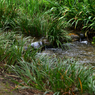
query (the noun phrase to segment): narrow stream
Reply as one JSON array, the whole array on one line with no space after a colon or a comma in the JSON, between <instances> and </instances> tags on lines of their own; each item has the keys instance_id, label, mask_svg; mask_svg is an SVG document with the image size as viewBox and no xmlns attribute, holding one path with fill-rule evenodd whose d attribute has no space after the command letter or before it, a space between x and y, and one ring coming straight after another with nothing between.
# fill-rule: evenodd
<instances>
[{"instance_id":1,"label":"narrow stream","mask_svg":"<svg viewBox=\"0 0 95 95\"><path fill-rule=\"evenodd\" d=\"M58 48L47 48L41 53L46 54L44 53L49 54L47 53L51 54L55 54L60 57L62 58L66 57L64 58L74 58L80 62L78 63L88 63L89 65L89 63L95 66L95 46L94 48L91 44L90 46L90 43L81 43L78 41L70 43L68 43L63 45L64 49Z\"/></svg>"}]
</instances>

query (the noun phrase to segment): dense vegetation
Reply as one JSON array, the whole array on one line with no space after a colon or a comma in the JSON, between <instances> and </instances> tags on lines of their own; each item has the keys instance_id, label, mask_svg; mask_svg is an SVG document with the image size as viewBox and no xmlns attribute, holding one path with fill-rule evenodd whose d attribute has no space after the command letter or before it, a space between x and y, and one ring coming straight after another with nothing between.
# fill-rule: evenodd
<instances>
[{"instance_id":1,"label":"dense vegetation","mask_svg":"<svg viewBox=\"0 0 95 95\"><path fill-rule=\"evenodd\" d=\"M4 30L13 30L21 32L28 35L40 37L43 36L47 37L52 43L56 43L58 47L59 46L63 40L68 40L68 38L66 35L66 31L63 30L64 28L73 26L73 28L78 29L85 32L86 31L88 30L94 32L95 28L95 11L94 5L95 1L93 0L80 0L82 1L76 0L63 0L65 1L60 0L60 1L55 0L49 1L51 0L25 0L20 1L18 0L1 0L0 3L0 28L2 28ZM61 33L61 37L60 35Z\"/></svg>"},{"instance_id":2,"label":"dense vegetation","mask_svg":"<svg viewBox=\"0 0 95 95\"><path fill-rule=\"evenodd\" d=\"M24 38L27 34L27 36L38 37L44 37L48 38L50 42L54 45L60 46L64 41L68 41L69 39L65 30L67 27L80 30L85 32L86 30L94 32L95 30L95 1L93 0L40 0L0 0L0 29L1 27L0 34L0 61L4 64L5 68L11 72L11 71L18 76L22 81L21 83L15 82L17 85L24 86L33 87L37 89L41 90L45 92L51 91L57 95L68 94L66 95L77 94L81 94L86 92L91 94L95 94L95 68L91 66L87 66L78 64L77 62L73 60L56 58L55 56L47 57L49 56L37 56L37 50L33 50L29 45L29 49L25 50L24 51L24 46L27 41L28 37Z\"/></svg>"}]
</instances>

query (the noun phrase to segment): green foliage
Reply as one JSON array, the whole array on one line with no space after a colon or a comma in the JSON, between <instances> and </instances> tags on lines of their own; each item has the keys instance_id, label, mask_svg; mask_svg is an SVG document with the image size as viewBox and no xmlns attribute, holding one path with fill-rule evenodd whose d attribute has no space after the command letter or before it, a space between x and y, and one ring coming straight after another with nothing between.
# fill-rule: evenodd
<instances>
[{"instance_id":1,"label":"green foliage","mask_svg":"<svg viewBox=\"0 0 95 95\"><path fill-rule=\"evenodd\" d=\"M46 36L45 35L46 29L46 25L43 17L37 16L38 15L35 16L36 18L35 17L34 19L34 15L32 19L27 17L28 18L23 17L19 19L16 21L22 33L28 35L29 36L30 35L36 37ZM43 20L42 21L42 19L43 19ZM32 22L32 23L31 24L31 22Z\"/></svg>"},{"instance_id":2,"label":"green foliage","mask_svg":"<svg viewBox=\"0 0 95 95\"><path fill-rule=\"evenodd\" d=\"M4 30L9 29L13 29L15 26L15 21L14 21L18 15L18 10L15 6L15 4L12 4L8 5L8 3L1 1L0 2L0 28L3 28Z\"/></svg>"},{"instance_id":3,"label":"green foliage","mask_svg":"<svg viewBox=\"0 0 95 95\"><path fill-rule=\"evenodd\" d=\"M76 28L83 29L91 29L95 30L95 10L94 6L95 2L94 0L64 0L64 3L63 0L33 0L1 0L0 3L0 28L7 30L8 29L13 29L19 32L20 31L24 34L33 36L37 37L46 36L54 46L61 46L63 42L68 40L66 36L68 32L64 31L65 24L66 26L71 25ZM52 56L53 57L41 56L39 57L35 56L37 51L34 50L30 48L25 51L24 50L24 45L26 40L23 40L23 37L20 36L20 39L16 37L15 33L11 32L4 32L3 37L0 30L0 61L4 61L7 64L11 66L9 66L23 81L23 83L20 83L20 85L33 87L44 91L50 90L54 92L56 94L65 94L65 92L68 94L72 94L77 92L80 93L84 93L87 91L88 93L95 94L95 76L93 75L94 71L93 67L81 65L76 62L68 60L63 60L63 61Z\"/></svg>"},{"instance_id":4,"label":"green foliage","mask_svg":"<svg viewBox=\"0 0 95 95\"><path fill-rule=\"evenodd\" d=\"M93 37L92 45L93 44L95 44L95 37Z\"/></svg>"},{"instance_id":5,"label":"green foliage","mask_svg":"<svg viewBox=\"0 0 95 95\"><path fill-rule=\"evenodd\" d=\"M86 28L87 29L92 29L90 30L95 29L94 27L95 23L94 19L95 21L95 17L94 12L95 14L94 7L95 1L88 0L84 0L81 2L76 1L75 3L75 0L72 2L73 4L70 3L70 6L65 9L65 13L64 17L65 17L68 23L67 24L69 23L73 25L71 26L74 26L76 28L81 29L81 30Z\"/></svg>"},{"instance_id":6,"label":"green foliage","mask_svg":"<svg viewBox=\"0 0 95 95\"><path fill-rule=\"evenodd\" d=\"M95 85L94 83L95 79L93 75L93 71L92 67L83 65L81 63L81 65L74 61L73 62L70 60L66 60L62 61L61 59L57 59L56 57L52 56L51 57L47 56L41 56L39 57L35 56L35 60L32 59L32 62L27 62L23 59L19 61L19 67L18 65L14 66L10 66L10 67L23 81L24 82L18 84L21 85L26 86L33 87L40 90L47 91L49 90L54 92L55 93L60 93L57 95L61 94L61 95L65 93L76 94L76 92L81 93L85 93L87 91L89 93L95 93L94 88L95 90Z\"/></svg>"},{"instance_id":7,"label":"green foliage","mask_svg":"<svg viewBox=\"0 0 95 95\"><path fill-rule=\"evenodd\" d=\"M55 19L56 17L58 18L62 20L63 20L64 24L63 22L63 25L68 26L71 24L73 28L74 27L76 29L81 29L79 30L86 29L95 30L95 25L94 27L95 23L95 14L94 16L95 10L94 12L95 8L94 7L95 1L89 0L80 0L82 1L78 0L64 0L64 2L62 2L62 0L59 1L54 0L54 1L48 0L52 5L53 3L53 7L51 8L52 12L53 13L49 15L52 15ZM55 3L53 2L55 1Z\"/></svg>"},{"instance_id":8,"label":"green foliage","mask_svg":"<svg viewBox=\"0 0 95 95\"><path fill-rule=\"evenodd\" d=\"M50 42L51 42L54 47L58 46L57 47L63 46L62 45L63 43L68 41L69 40L71 39L68 37L67 36L68 32L67 34L67 31L64 30L65 19L64 21L63 17L61 17L62 15L63 10L62 12L63 9L62 6L59 5L58 2L53 3L55 2L53 2L49 2L55 6L51 8L44 13L50 16L49 17L48 20L49 18L48 26L49 24L47 32L45 33L47 33L46 38L47 36Z\"/></svg>"},{"instance_id":9,"label":"green foliage","mask_svg":"<svg viewBox=\"0 0 95 95\"><path fill-rule=\"evenodd\" d=\"M63 26L59 28L62 28L66 26L64 25L69 26L70 24L77 29L81 29L80 30L84 29L88 29L95 30L95 14L94 16L95 10L94 12L95 8L94 7L95 1L91 0L64 0L64 3L62 0L56 1L58 0L25 0L27 1L23 0L19 1L20 0L1 0L0 3L0 27L6 30L9 29L18 29L18 28L24 33L28 35L36 36L46 36L46 32L47 34L50 27L54 27L56 30L58 28L55 28L58 25L53 25L56 21L52 19L56 19L57 17L57 24L61 24L60 27L63 23ZM44 13L46 13L49 12L48 14L48 18L50 15L51 21L49 22L50 19L43 16L45 16ZM61 22L62 23L58 23L60 18ZM58 35L60 34L57 31ZM46 24L47 21L47 26ZM44 19L42 18L44 17ZM65 36L64 34L63 36ZM60 36L59 38L61 38ZM44 35L43 34L44 32Z\"/></svg>"},{"instance_id":10,"label":"green foliage","mask_svg":"<svg viewBox=\"0 0 95 95\"><path fill-rule=\"evenodd\" d=\"M64 32L62 33L63 29L62 31L63 27L62 22L61 22L58 20L52 20L56 18L59 19L59 18L61 14L60 11L60 7L62 11L62 9L58 3L62 3L63 2L52 1L52 2L49 0L38 0L40 1L36 0L35 1L33 0L26 0L28 1L22 0L22 2L17 0L18 1L12 0L14 1L10 0L6 0L5 2L2 1L0 2L2 6L0 6L1 7L0 9L1 13L0 16L1 14L1 20L0 18L1 23L0 26L5 30L13 29L17 31L19 30L20 31L26 35L29 35L37 37L46 36L46 38L48 34L48 37L51 42L51 43L55 43L55 45L60 46L62 44L61 40L63 35L63 38L66 38ZM63 34L61 37L60 34L60 33ZM55 22L57 22L56 25L55 24L54 26ZM54 31L53 35L51 32L53 32ZM50 13L47 12L50 11ZM42 6L40 5L43 4ZM43 8L44 6L44 10ZM53 8L53 11L52 10ZM53 13L53 16L52 14ZM51 38L53 39L50 39Z\"/></svg>"},{"instance_id":11,"label":"green foliage","mask_svg":"<svg viewBox=\"0 0 95 95\"><path fill-rule=\"evenodd\" d=\"M48 36L48 38L51 43L54 47L62 47L62 44L70 39L70 38L66 36L67 34L65 30L64 31L62 24L61 26L61 22L57 19L56 19L53 21L52 22L47 34Z\"/></svg>"},{"instance_id":12,"label":"green foliage","mask_svg":"<svg viewBox=\"0 0 95 95\"><path fill-rule=\"evenodd\" d=\"M18 35L13 32L6 32L4 33L0 31L0 49L1 47L0 52L0 61L3 61L7 64L11 65L18 64L18 60L19 60L23 57L25 60L29 62L30 60L30 55L31 55L32 59L33 57L36 53L38 51L36 51L31 48L29 48L30 46L27 46L27 50L24 49L25 43L27 40L27 38L23 38L22 36ZM28 43L26 44L28 45Z\"/></svg>"},{"instance_id":13,"label":"green foliage","mask_svg":"<svg viewBox=\"0 0 95 95\"><path fill-rule=\"evenodd\" d=\"M5 49L2 51L4 51L2 55L0 60L3 61L5 61L6 64L13 64L17 62L17 58L18 60L21 56L21 50L20 49L16 49L16 45L17 41L14 37L14 33L5 33L1 32L0 39L0 48ZM2 37L2 35L3 35L3 36Z\"/></svg>"}]
</instances>

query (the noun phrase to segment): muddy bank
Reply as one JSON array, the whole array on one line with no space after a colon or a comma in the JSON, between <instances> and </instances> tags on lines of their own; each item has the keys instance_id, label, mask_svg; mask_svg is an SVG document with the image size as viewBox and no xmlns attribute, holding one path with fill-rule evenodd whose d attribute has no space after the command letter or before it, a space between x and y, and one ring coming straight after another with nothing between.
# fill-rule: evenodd
<instances>
[{"instance_id":1,"label":"muddy bank","mask_svg":"<svg viewBox=\"0 0 95 95\"><path fill-rule=\"evenodd\" d=\"M13 90L13 88L14 86L7 81L8 80L7 78L5 82L5 78L3 78L0 74L0 95L23 95L21 94L16 90L17 91Z\"/></svg>"}]
</instances>

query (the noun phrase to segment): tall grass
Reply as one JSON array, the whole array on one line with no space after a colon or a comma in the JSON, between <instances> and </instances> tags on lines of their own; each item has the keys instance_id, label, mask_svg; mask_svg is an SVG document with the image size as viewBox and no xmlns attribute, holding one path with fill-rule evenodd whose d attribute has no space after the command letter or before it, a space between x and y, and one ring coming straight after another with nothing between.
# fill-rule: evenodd
<instances>
[{"instance_id":1,"label":"tall grass","mask_svg":"<svg viewBox=\"0 0 95 95\"><path fill-rule=\"evenodd\" d=\"M94 28L95 22L95 17L94 12L95 14L94 8L94 4L95 2L90 0L64 0L64 2L61 0L60 1L54 0L50 1L52 0L24 0L18 1L20 0L1 0L0 3L1 7L0 5L0 27L6 30L13 29L19 30L28 35L35 36L39 35L37 36L41 37L42 36L46 36L46 35L48 32L50 25L54 23L53 19L57 19L56 18L61 20L62 23L55 23L58 24L64 25L63 26L59 28L65 27L65 25L72 25L75 29L86 30L95 30ZM48 15L46 19L45 17L46 15L43 14L50 10L51 11ZM52 28L55 25L51 25ZM58 20L56 21L60 22ZM51 20L50 18L51 16ZM55 26L57 26L56 24ZM59 29L58 31L60 31ZM52 36L54 36L53 34ZM63 36L65 36L64 34Z\"/></svg>"},{"instance_id":2,"label":"tall grass","mask_svg":"<svg viewBox=\"0 0 95 95\"><path fill-rule=\"evenodd\" d=\"M1 4L0 12L1 10L0 15L1 15L0 18L1 16L0 22L1 20L1 25L0 23L1 28L6 29L14 29L19 27L19 29L23 32L27 32L28 35L30 31L31 33L32 31L31 35L32 34L34 33L34 35L36 30L38 34L42 34L40 33L41 31L39 29L40 28L42 23L41 24L40 19L42 12L43 11L39 10L39 4L38 0L29 0L25 1L25 0L20 1L10 0L3 1L1 0L0 2ZM23 29L24 27L23 26L23 25L26 26L25 28L31 28L31 30ZM37 27L35 24L36 22L36 24L38 23ZM37 20L37 21L35 20L36 18ZM25 19L25 23L24 21ZM31 21L31 25L30 23ZM37 29L38 28L38 31ZM23 31L24 30L26 31Z\"/></svg>"},{"instance_id":3,"label":"tall grass","mask_svg":"<svg viewBox=\"0 0 95 95\"><path fill-rule=\"evenodd\" d=\"M95 90L94 92L95 86L95 77L94 72L95 74L95 68L89 65L90 66L88 66L81 64L77 64L79 63L71 59L65 60L67 59L59 59L55 57L57 56L47 56L43 55L41 56L37 55L37 51L35 51L31 48L30 48L25 51L23 49L25 41L27 41L27 38L26 40L20 36L16 36L18 35L12 32L4 32L6 33L0 32L0 62L3 61L3 65L5 63L7 67L6 69L15 74L23 81L21 83L15 81L17 80L14 80L17 85L24 87L28 86L29 88L33 88L32 87L43 91L46 93L50 91L58 95L66 94L77 94L82 93L80 94L86 93L95 94ZM10 67L10 71L9 69L8 67ZM3 35L3 36L1 35L2 33Z\"/></svg>"},{"instance_id":4,"label":"tall grass","mask_svg":"<svg viewBox=\"0 0 95 95\"><path fill-rule=\"evenodd\" d=\"M63 0L58 1L54 0L55 1L47 0L48 1L55 6L52 7L52 9L54 8L58 9L51 12L54 14L52 14L55 18L55 16L59 18L59 19L63 21L63 25L65 26L69 26L71 24L72 27L76 29L83 30L93 30L91 31L95 30L94 26L95 24L95 20L94 22L95 18L95 14L94 16L95 10L94 12L95 8L94 7L95 1L91 0L64 0L64 2L61 1Z\"/></svg>"},{"instance_id":5,"label":"tall grass","mask_svg":"<svg viewBox=\"0 0 95 95\"><path fill-rule=\"evenodd\" d=\"M0 61L4 61L15 73L16 74L22 79L23 83L18 84L20 85L32 87L33 87L40 90L47 91L51 90L53 92L58 95L58 94L62 95L63 94L77 94L81 93L81 94L86 92L91 94L95 94L95 79L94 72L95 72L94 68L90 66L86 66L79 64L77 64L77 62L69 60L65 60L57 59L56 57L40 56L39 59L36 55L36 51L30 48L26 51L23 49L25 41L24 43L22 36L20 40L19 41L16 37L15 33L7 31L9 32L5 32L2 37L2 34L0 34ZM1 0L0 3L0 28L4 29L5 30L14 30L18 32L22 31L21 32L26 35L29 35L37 37L46 36L51 42L54 45L60 46L64 40L67 40L66 33L63 29L64 29L65 25L71 25L77 29L77 28L82 29L90 29L95 30L95 21L94 0L93 2L89 0L81 0L81 2L78 1L80 0L64 0L64 2L61 0L31 0Z\"/></svg>"},{"instance_id":6,"label":"tall grass","mask_svg":"<svg viewBox=\"0 0 95 95\"><path fill-rule=\"evenodd\" d=\"M66 12L64 16L67 20L68 21L67 25L69 23L73 24L71 25L75 27L76 30L76 28L82 30L84 29L89 30L94 30L95 28L94 29L95 20L94 22L95 14L94 16L95 11L94 10L94 4L95 2L90 0L83 0L80 2L76 0L76 3L75 0L71 3L72 2L68 2L70 3L69 7L68 7L64 10L66 10Z\"/></svg>"},{"instance_id":7,"label":"tall grass","mask_svg":"<svg viewBox=\"0 0 95 95\"><path fill-rule=\"evenodd\" d=\"M91 94L95 94L95 90L94 92L95 86L95 76L93 75L95 71L93 67L91 66L86 66L81 64L81 65L79 64L75 61L72 62L72 60L65 60L57 59L56 57L50 56L52 57L46 56L40 56L39 58L35 57L35 58L36 59L29 63L24 60L25 59L19 60L19 65L11 66L9 66L16 74L23 81L16 85L18 85L27 86L31 88L32 87L41 90L45 92L51 91L57 95L68 94L82 94L87 92L87 93Z\"/></svg>"},{"instance_id":8,"label":"tall grass","mask_svg":"<svg viewBox=\"0 0 95 95\"><path fill-rule=\"evenodd\" d=\"M55 26L54 23L55 22L51 19L55 19L55 16L54 18L52 14L52 18L50 13L49 15L46 11L53 8L53 6L59 6L59 5L56 0L56 4L55 1L51 2L50 0L29 0L25 1L25 0L20 1L10 0L3 1L1 0L1 8L0 10L2 11L0 15L1 15L1 21L0 19L1 24L0 25L2 29L7 30L13 30L20 31L26 35L29 35L37 37L46 36L49 34L47 33L51 34L53 34L49 32L53 31L56 32L52 29L53 25L55 29L57 29L57 30L56 34L58 34L58 39L55 41L58 46L59 46L59 42L62 43L59 41L58 43L59 37L61 40L61 36L60 38L58 31L63 30L61 29L64 27L60 27L60 29L59 30L56 27L58 26L56 25L61 23L58 21ZM56 38L56 35L52 35L50 36L54 37L52 38L51 39L52 43L54 43L54 42L53 38L55 38ZM56 12L52 13L56 16L59 15L57 11L57 10L56 8ZM64 34L63 32L63 37L65 37L66 38Z\"/></svg>"},{"instance_id":9,"label":"tall grass","mask_svg":"<svg viewBox=\"0 0 95 95\"><path fill-rule=\"evenodd\" d=\"M9 29L14 29L15 27L15 21L14 21L18 15L18 11L16 7L15 8L15 4L9 4L5 1L1 0L0 3L0 28L3 28L4 30Z\"/></svg>"},{"instance_id":10,"label":"tall grass","mask_svg":"<svg viewBox=\"0 0 95 95\"><path fill-rule=\"evenodd\" d=\"M6 64L13 65L18 64L18 60L20 60L22 56L26 61L30 62L30 57L34 58L33 57L32 55L35 54L33 55L35 55L37 51L37 50L34 51L33 47L32 49L29 42L28 44L28 38L30 37L24 38L23 35L14 34L16 33L14 32L8 32L0 31L0 61L2 61ZM25 50L25 45L27 42L27 50ZM33 54L31 55L32 52Z\"/></svg>"}]
</instances>

